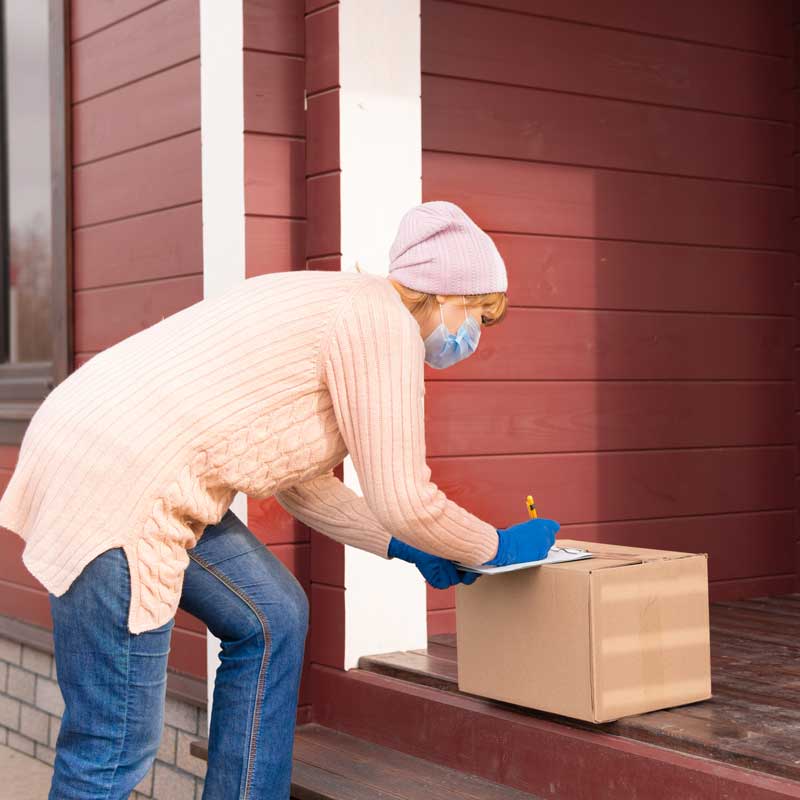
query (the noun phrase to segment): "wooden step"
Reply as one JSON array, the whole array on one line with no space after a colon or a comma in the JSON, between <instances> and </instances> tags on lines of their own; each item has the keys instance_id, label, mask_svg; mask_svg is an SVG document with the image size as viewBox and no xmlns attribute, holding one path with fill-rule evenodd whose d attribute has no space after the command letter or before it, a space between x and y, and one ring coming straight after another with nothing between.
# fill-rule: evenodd
<instances>
[{"instance_id":1,"label":"wooden step","mask_svg":"<svg viewBox=\"0 0 800 800\"><path fill-rule=\"evenodd\" d=\"M601 725L585 728L573 721L451 690L444 669L434 669L433 683L419 683L400 676L396 660L380 672L358 668L342 671L314 663L311 676L317 693L313 706L318 724L499 784L544 797L568 800L616 800L639 797L655 800L706 800L723 797L727 800L800 800L800 782L671 748L662 738L658 743L611 733ZM727 730L731 725L721 718L714 723ZM414 666L421 673L421 663Z\"/></svg>"},{"instance_id":2,"label":"wooden step","mask_svg":"<svg viewBox=\"0 0 800 800\"><path fill-rule=\"evenodd\" d=\"M537 800L533 795L446 767L315 724L311 723L296 727L291 797L297 800ZM207 761L207 740L196 740L190 744L190 753Z\"/></svg>"},{"instance_id":3,"label":"wooden step","mask_svg":"<svg viewBox=\"0 0 800 800\"><path fill-rule=\"evenodd\" d=\"M612 723L594 724L487 699L488 704L573 728L624 737L681 752L791 780L800 786L800 763L797 742L800 731L800 605L796 595L716 603L710 606L711 638L712 699L626 717ZM457 641L454 634L431 635L427 648L363 656L359 661L360 669L460 695L458 687Z\"/></svg>"}]
</instances>

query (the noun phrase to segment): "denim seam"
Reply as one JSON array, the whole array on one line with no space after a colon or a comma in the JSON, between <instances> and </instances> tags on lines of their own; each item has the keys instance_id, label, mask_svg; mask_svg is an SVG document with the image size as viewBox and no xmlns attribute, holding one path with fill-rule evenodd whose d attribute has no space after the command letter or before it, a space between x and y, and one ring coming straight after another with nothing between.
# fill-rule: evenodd
<instances>
[{"instance_id":1,"label":"denim seam","mask_svg":"<svg viewBox=\"0 0 800 800\"><path fill-rule=\"evenodd\" d=\"M127 736L127 730L129 714L130 698L130 655L132 635L127 630L127 619L126 621L126 647L125 658L126 662L125 699L125 713L119 751L117 754L116 761L111 777L106 798L110 798L114 780L118 769ZM128 576L129 591L131 587L131 579L126 568L124 571ZM125 563L127 566L127 559Z\"/></svg>"},{"instance_id":2,"label":"denim seam","mask_svg":"<svg viewBox=\"0 0 800 800\"><path fill-rule=\"evenodd\" d=\"M226 556L218 561L216 561L213 565L208 562L204 562L210 567L216 567L220 564L224 563L229 560L235 558L254 552L264 549L265 545L263 543L249 550L239 552L232 555Z\"/></svg>"},{"instance_id":3,"label":"denim seam","mask_svg":"<svg viewBox=\"0 0 800 800\"><path fill-rule=\"evenodd\" d=\"M187 551L187 555L204 569L216 577L247 604L255 614L261 625L265 641L265 648L259 671L253 715L249 737L248 756L244 789L240 800L247 800L250 796L250 789L260 722L263 693L272 650L271 645L271 634L267 617L248 595L241 590L220 571L200 557Z\"/></svg>"}]
</instances>

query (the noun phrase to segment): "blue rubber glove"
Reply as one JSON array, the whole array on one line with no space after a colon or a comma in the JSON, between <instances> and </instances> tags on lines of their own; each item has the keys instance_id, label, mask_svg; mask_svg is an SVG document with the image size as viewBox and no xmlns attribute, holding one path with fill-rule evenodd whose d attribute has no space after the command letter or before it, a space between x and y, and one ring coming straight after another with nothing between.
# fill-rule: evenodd
<instances>
[{"instance_id":1,"label":"blue rubber glove","mask_svg":"<svg viewBox=\"0 0 800 800\"><path fill-rule=\"evenodd\" d=\"M433 555L409 545L393 536L389 543L387 554L390 558L399 558L415 565L429 584L438 589L444 589L459 583L472 584L481 574L459 570L452 561Z\"/></svg>"},{"instance_id":2,"label":"blue rubber glove","mask_svg":"<svg viewBox=\"0 0 800 800\"><path fill-rule=\"evenodd\" d=\"M505 529L498 529L499 543L497 552L494 558L483 563L487 566L502 566L544 559L555 542L555 535L561 526L557 521L544 518L532 518Z\"/></svg>"}]
</instances>

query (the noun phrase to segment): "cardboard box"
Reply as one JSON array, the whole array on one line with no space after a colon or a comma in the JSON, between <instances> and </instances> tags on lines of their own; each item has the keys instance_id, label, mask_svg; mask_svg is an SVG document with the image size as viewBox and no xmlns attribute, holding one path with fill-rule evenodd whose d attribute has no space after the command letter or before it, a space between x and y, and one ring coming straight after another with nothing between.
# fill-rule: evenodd
<instances>
[{"instance_id":1,"label":"cardboard box","mask_svg":"<svg viewBox=\"0 0 800 800\"><path fill-rule=\"evenodd\" d=\"M588 721L607 722L626 716L711 698L707 555L637 548L559 539L557 545L590 549L594 558L480 577L474 584L456 586L458 685L462 691Z\"/></svg>"}]
</instances>

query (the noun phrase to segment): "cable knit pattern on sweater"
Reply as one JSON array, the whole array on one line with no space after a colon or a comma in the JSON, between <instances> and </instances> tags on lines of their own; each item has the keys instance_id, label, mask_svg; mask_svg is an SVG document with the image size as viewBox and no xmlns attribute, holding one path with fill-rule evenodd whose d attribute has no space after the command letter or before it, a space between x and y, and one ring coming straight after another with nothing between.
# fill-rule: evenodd
<instances>
[{"instance_id":1,"label":"cable knit pattern on sweater","mask_svg":"<svg viewBox=\"0 0 800 800\"><path fill-rule=\"evenodd\" d=\"M24 538L23 564L51 592L59 597L92 558L114 546L124 547L131 575L130 632L137 633L164 625L177 611L188 554L208 524L218 523L238 490L254 498L274 497L288 512L325 535L384 557L392 534L426 551L468 563L482 563L497 552L497 530L447 499L433 483L425 460L423 346L419 326L387 279L376 275L311 270L268 274L244 280L216 297L197 302L97 354L51 391L32 418L21 445L18 462L0 502L0 524ZM333 475L333 467L351 452L364 496L357 495Z\"/></svg>"}]
</instances>

